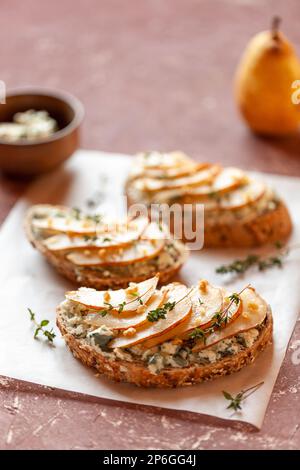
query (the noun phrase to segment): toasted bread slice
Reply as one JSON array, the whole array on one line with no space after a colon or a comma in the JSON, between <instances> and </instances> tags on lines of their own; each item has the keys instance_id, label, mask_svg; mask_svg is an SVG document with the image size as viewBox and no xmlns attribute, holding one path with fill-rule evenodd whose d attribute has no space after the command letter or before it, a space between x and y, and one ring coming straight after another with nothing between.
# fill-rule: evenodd
<instances>
[{"instance_id":1,"label":"toasted bread slice","mask_svg":"<svg viewBox=\"0 0 300 470\"><path fill-rule=\"evenodd\" d=\"M200 317L193 299L194 288L188 289L183 285L174 283L163 287L161 291L156 290L153 294L154 300L158 292L166 293L167 297L159 307L148 313L142 324L124 330L124 321L134 325L134 316L120 318L120 330L118 331L116 318L113 313L106 312L104 316L98 314L96 325L90 319L95 313L85 306L67 299L57 307L57 324L67 344L75 357L88 366L115 381L129 382L141 387L160 387L167 388L190 385L209 380L238 371L255 360L257 356L272 340L272 316L270 308L254 289L248 286L241 292L232 296L231 306L236 307L239 302L242 310L239 315L228 315L228 304L226 300L230 294L224 291L224 306L217 323L213 314L211 295L207 306L205 296L199 306L202 311ZM205 311L207 307L211 321L209 328L201 330L196 327L187 338L184 326L193 323L193 316L199 320L203 313L203 321L206 325ZM216 301L216 309L220 308L219 295L215 295ZM114 318L112 330L107 325L111 323L110 316ZM176 299L174 305L169 302L171 298ZM138 310L135 315L139 318L140 314ZM226 321L221 320L226 314ZM102 317L103 323L99 328Z\"/></svg>"},{"instance_id":2,"label":"toasted bread slice","mask_svg":"<svg viewBox=\"0 0 300 470\"><path fill-rule=\"evenodd\" d=\"M196 217L197 205L201 204L204 209L204 246L209 247L252 247L273 243L279 240L285 242L292 231L292 224L289 212L286 206L276 193L263 182L259 181L237 168L219 168L218 172L212 173L209 182L204 178L195 179L195 173L191 166L191 159L181 154L180 164L184 169L184 157L190 172L183 177L173 177L170 182L166 173L166 184L164 184L163 169L156 180L144 161L151 161L151 155L145 160L138 157L126 184L125 190L127 195L129 207L137 202L144 202L149 208L152 203L159 204L166 204L170 206L174 203L184 205L190 204L190 209L196 223ZM204 174L210 169L206 167L197 170L199 175ZM169 229L174 232L171 221ZM159 160L157 151L154 159ZM136 164L139 168L139 172L135 171Z\"/></svg>"},{"instance_id":3,"label":"toasted bread slice","mask_svg":"<svg viewBox=\"0 0 300 470\"><path fill-rule=\"evenodd\" d=\"M182 243L173 239L166 229L162 237L160 229L153 230L153 222L148 224L148 227L141 231L141 224L133 221L128 221L128 227L121 226L105 228L99 223L93 224L89 217L86 224L86 216L75 213L75 220L73 220L72 210L62 206L37 205L29 209L25 219L25 231L30 242L62 275L81 286L92 287L99 289L115 289L127 287L130 282L140 282L154 276L160 271L160 282L167 282L181 267L188 257L188 250ZM107 248L103 245L107 239ZM134 237L134 230L136 230L136 237ZM53 236L56 240L53 244ZM67 217L67 221L62 219Z\"/></svg>"}]
</instances>

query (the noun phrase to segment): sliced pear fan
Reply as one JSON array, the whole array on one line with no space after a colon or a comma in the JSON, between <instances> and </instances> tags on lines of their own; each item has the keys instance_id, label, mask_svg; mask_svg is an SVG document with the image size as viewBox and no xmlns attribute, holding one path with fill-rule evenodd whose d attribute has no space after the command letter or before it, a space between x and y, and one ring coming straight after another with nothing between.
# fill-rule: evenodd
<instances>
[{"instance_id":1,"label":"sliced pear fan","mask_svg":"<svg viewBox=\"0 0 300 470\"><path fill-rule=\"evenodd\" d=\"M141 217L129 222L128 225L124 224L112 227L112 231L102 233L92 236L71 236L67 234L59 234L46 239L43 243L50 251L63 251L89 249L112 248L125 246L139 239L147 228L149 224L148 218L144 217Z\"/></svg>"},{"instance_id":2,"label":"sliced pear fan","mask_svg":"<svg viewBox=\"0 0 300 470\"><path fill-rule=\"evenodd\" d=\"M112 340L109 347L116 348L127 348L154 338L159 338L168 332L173 335L175 328L189 316L191 309L191 302L188 295L189 291L184 285L175 284L170 286L170 290L167 294L165 302L176 302L175 307L167 312L165 319L160 319L155 322L145 322L143 326L137 330L136 334L131 337L120 336Z\"/></svg>"},{"instance_id":3,"label":"sliced pear fan","mask_svg":"<svg viewBox=\"0 0 300 470\"><path fill-rule=\"evenodd\" d=\"M82 287L75 291L67 292L66 297L67 299L83 305L94 310L100 310L107 309L109 304L113 306L115 311L118 311L120 305L124 303L122 313L136 311L141 304L140 299L142 300L143 304L147 303L153 294L157 286L159 278L159 275L156 276L133 286L129 286L129 288L112 291L98 291L94 289ZM107 292L109 293L109 297L107 296Z\"/></svg>"},{"instance_id":4,"label":"sliced pear fan","mask_svg":"<svg viewBox=\"0 0 300 470\"><path fill-rule=\"evenodd\" d=\"M192 306L191 314L187 318L187 319L171 331L159 338L159 341L155 338L149 340L143 343L143 347L147 349L173 338L177 338L188 339L190 334L195 328L199 328L203 329L210 326L216 313L222 311L230 302L227 296L225 296L223 290L220 288L207 284L206 292L204 293L195 288L190 295ZM228 324L235 319L242 311L242 301L238 305L232 303L228 319Z\"/></svg>"},{"instance_id":5,"label":"sliced pear fan","mask_svg":"<svg viewBox=\"0 0 300 470\"><path fill-rule=\"evenodd\" d=\"M185 177L173 179L164 178L160 179L142 178L136 182L136 186L138 189L145 190L150 192L157 191L164 189L173 189L191 186L196 186L200 184L205 184L210 183L215 176L219 173L220 169L219 165L212 165Z\"/></svg>"},{"instance_id":6,"label":"sliced pear fan","mask_svg":"<svg viewBox=\"0 0 300 470\"><path fill-rule=\"evenodd\" d=\"M76 265L81 266L96 266L119 265L125 265L137 262L141 262L152 259L158 255L165 245L165 240L147 240L145 239L138 242L127 247L120 248L116 250L107 250L103 249L98 251L96 254L94 250L78 251L71 252L67 255L67 259Z\"/></svg>"},{"instance_id":7,"label":"sliced pear fan","mask_svg":"<svg viewBox=\"0 0 300 470\"><path fill-rule=\"evenodd\" d=\"M224 328L216 331L208 336L205 343L200 339L192 350L196 352L206 348L222 340L236 335L241 332L249 330L262 323L266 316L267 312L267 303L256 293L255 289L249 287L241 294L242 306L242 312Z\"/></svg>"},{"instance_id":8,"label":"sliced pear fan","mask_svg":"<svg viewBox=\"0 0 300 470\"><path fill-rule=\"evenodd\" d=\"M134 312L130 312L131 314L130 316L126 315L112 312L114 311L109 312L106 316L102 317L101 314L88 314L86 318L85 323L89 323L87 324L98 327L104 325L108 327L113 330L126 330L129 328L134 328L139 327L144 324L147 320L147 316L150 311L160 307L164 300L165 295L160 291L156 291L153 295L148 301L146 305L139 305L138 309Z\"/></svg>"}]
</instances>

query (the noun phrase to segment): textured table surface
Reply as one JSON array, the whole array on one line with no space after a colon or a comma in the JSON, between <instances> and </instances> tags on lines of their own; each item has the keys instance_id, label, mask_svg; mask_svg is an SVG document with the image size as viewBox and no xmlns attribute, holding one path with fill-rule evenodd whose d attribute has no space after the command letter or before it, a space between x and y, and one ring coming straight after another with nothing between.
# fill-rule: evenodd
<instances>
[{"instance_id":1,"label":"textured table surface","mask_svg":"<svg viewBox=\"0 0 300 470\"><path fill-rule=\"evenodd\" d=\"M0 22L1 80L5 81L8 88L25 85L39 85L66 89L78 96L87 108L82 135L82 147L128 153L144 149L182 149L196 157L228 164L236 164L245 168L300 176L300 137L278 141L254 138L245 128L236 111L232 95L232 79L236 64L244 46L251 35L267 26L273 14L280 14L284 19L283 28L300 51L299 0L130 0L76 0L55 0L51 2L2 0ZM51 389L0 377L0 448L11 449L207 449L211 448L224 449L276 449L300 447L299 413L300 367L294 359L300 346L300 326L298 322L268 408L263 428L260 432L239 423L231 425L192 413L168 411L107 401ZM27 184L0 178L0 215L2 221Z\"/></svg>"}]
</instances>

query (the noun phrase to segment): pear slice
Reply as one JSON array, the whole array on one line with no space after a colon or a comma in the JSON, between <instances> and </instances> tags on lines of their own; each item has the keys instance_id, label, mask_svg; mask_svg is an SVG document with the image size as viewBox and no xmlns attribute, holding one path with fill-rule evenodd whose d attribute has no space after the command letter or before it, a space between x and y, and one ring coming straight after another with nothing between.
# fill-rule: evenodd
<instances>
[{"instance_id":1,"label":"pear slice","mask_svg":"<svg viewBox=\"0 0 300 470\"><path fill-rule=\"evenodd\" d=\"M160 319L154 322L146 321L136 332L132 337L120 336L112 340L109 346L112 348L125 348L134 346L134 345L142 343L153 338L159 338L163 336L168 332L172 335L175 328L184 321L190 315L191 307L191 302L189 296L189 291L186 286L178 284L175 284L168 286L169 290L168 290L164 305L168 302L176 302L174 308L168 311L164 319Z\"/></svg>"},{"instance_id":2,"label":"pear slice","mask_svg":"<svg viewBox=\"0 0 300 470\"><path fill-rule=\"evenodd\" d=\"M142 178L136 181L135 184L136 188L145 191L152 192L159 191L165 189L175 189L185 187L193 186L197 186L201 184L206 184L211 182L221 170L219 165L210 165L210 166L185 177L183 177L172 179L165 178L160 179L146 178Z\"/></svg>"},{"instance_id":3,"label":"pear slice","mask_svg":"<svg viewBox=\"0 0 300 470\"><path fill-rule=\"evenodd\" d=\"M264 183L254 180L250 180L249 184L227 194L226 197L221 198L220 204L220 208L228 210L236 210L241 209L255 203L263 197L265 193L266 189Z\"/></svg>"},{"instance_id":4,"label":"pear slice","mask_svg":"<svg viewBox=\"0 0 300 470\"><path fill-rule=\"evenodd\" d=\"M94 216L83 216L77 209L73 209L63 206L40 205L40 206L35 207L35 211L32 220L32 225L35 229L44 230L48 232L57 233L92 234L95 234L97 230L101 227L102 222L102 218Z\"/></svg>"},{"instance_id":5,"label":"pear slice","mask_svg":"<svg viewBox=\"0 0 300 470\"><path fill-rule=\"evenodd\" d=\"M145 176L146 177L158 179L173 179L181 177L187 176L210 166L210 163L200 163L198 164L194 162L189 162L184 165L172 168L159 169L155 168L136 167L133 169L132 176L137 177Z\"/></svg>"},{"instance_id":6,"label":"pear slice","mask_svg":"<svg viewBox=\"0 0 300 470\"><path fill-rule=\"evenodd\" d=\"M242 312L229 322L225 328L217 330L206 338L205 344L201 339L197 342L193 349L193 353L206 348L224 339L229 338L239 333L253 328L262 323L266 316L267 312L267 304L256 292L254 288L248 287L245 291L241 293L242 307Z\"/></svg>"},{"instance_id":7,"label":"pear slice","mask_svg":"<svg viewBox=\"0 0 300 470\"><path fill-rule=\"evenodd\" d=\"M82 250L88 249L91 250L103 248L113 248L125 246L130 244L134 241L138 240L149 225L148 217L140 217L126 224L120 224L113 227L113 231L109 232L98 233L93 236L81 235L69 236L71 235L61 233L50 237L43 241L44 246L51 251L59 251Z\"/></svg>"},{"instance_id":8,"label":"pear slice","mask_svg":"<svg viewBox=\"0 0 300 470\"><path fill-rule=\"evenodd\" d=\"M153 240L146 240L140 240L130 245L115 250L111 249L102 249L97 252L95 250L75 251L71 252L66 255L66 258L77 266L93 266L126 265L137 262L141 262L149 260L157 256L163 248L165 244L165 239Z\"/></svg>"},{"instance_id":9,"label":"pear slice","mask_svg":"<svg viewBox=\"0 0 300 470\"><path fill-rule=\"evenodd\" d=\"M191 296L192 304L192 314L190 319L182 333L185 334L190 332L197 328L203 329L210 326L213 321L215 315L225 310L229 306L230 302L229 296L225 293L224 289L207 284L206 287L206 291L204 292L199 289L193 291ZM228 312L228 322L233 321L242 311L242 301L231 305Z\"/></svg>"},{"instance_id":10,"label":"pear slice","mask_svg":"<svg viewBox=\"0 0 300 470\"><path fill-rule=\"evenodd\" d=\"M249 179L242 170L234 167L229 167L224 169L217 175L215 179L211 185L201 185L198 187L193 187L188 191L188 195L194 197L220 196L223 194L233 190L239 187L248 183Z\"/></svg>"},{"instance_id":11,"label":"pear slice","mask_svg":"<svg viewBox=\"0 0 300 470\"><path fill-rule=\"evenodd\" d=\"M146 304L153 294L157 286L159 278L158 273L156 276L134 285L130 285L129 288L112 291L100 291L90 288L82 287L75 291L66 292L66 299L67 299L85 306L90 309L97 310L104 310L112 306L110 310L118 312L121 304L123 304L122 313L133 312L137 310L141 304Z\"/></svg>"},{"instance_id":12,"label":"pear slice","mask_svg":"<svg viewBox=\"0 0 300 470\"><path fill-rule=\"evenodd\" d=\"M155 291L152 296L145 305L139 305L138 309L133 312L128 312L132 315L124 315L124 313L116 313L113 311L109 312L106 316L102 317L100 314L90 313L86 316L85 323L97 327L104 325L108 327L113 330L121 331L126 330L130 328L136 328L142 326L147 320L147 316L150 311L156 309L161 306L164 301L165 294L160 291Z\"/></svg>"},{"instance_id":13,"label":"pear slice","mask_svg":"<svg viewBox=\"0 0 300 470\"><path fill-rule=\"evenodd\" d=\"M140 239L145 240L164 240L169 237L171 236L169 235L167 227L163 224L159 224L155 222L151 222L143 232L141 235Z\"/></svg>"}]
</instances>

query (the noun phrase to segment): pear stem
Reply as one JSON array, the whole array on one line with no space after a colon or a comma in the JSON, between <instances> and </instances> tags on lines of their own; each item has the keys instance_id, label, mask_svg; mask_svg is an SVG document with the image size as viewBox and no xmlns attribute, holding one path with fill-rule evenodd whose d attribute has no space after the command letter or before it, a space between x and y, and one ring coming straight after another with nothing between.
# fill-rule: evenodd
<instances>
[{"instance_id":1,"label":"pear stem","mask_svg":"<svg viewBox=\"0 0 300 470\"><path fill-rule=\"evenodd\" d=\"M279 33L279 27L281 22L281 18L278 16L274 16L272 20L271 29L272 34L272 38L275 40L278 40L279 38L278 31Z\"/></svg>"}]
</instances>

